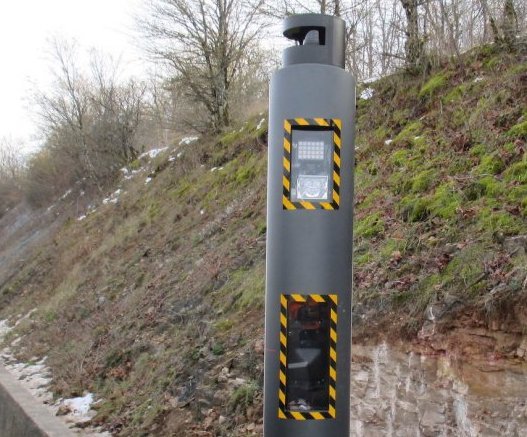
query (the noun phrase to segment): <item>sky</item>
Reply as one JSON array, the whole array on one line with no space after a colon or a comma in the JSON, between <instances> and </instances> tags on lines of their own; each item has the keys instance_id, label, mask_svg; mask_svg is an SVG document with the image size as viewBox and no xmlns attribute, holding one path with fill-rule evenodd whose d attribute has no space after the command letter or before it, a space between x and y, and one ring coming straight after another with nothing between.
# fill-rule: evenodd
<instances>
[{"instance_id":1,"label":"sky","mask_svg":"<svg viewBox=\"0 0 527 437\"><path fill-rule=\"evenodd\" d=\"M44 91L50 87L51 79L50 39L57 38L69 41L75 40L82 52L94 48L121 60L120 64L127 74L139 76L145 73L147 66L137 45L137 36L133 19L138 13L144 0L0 0L0 139L4 137L25 144L25 153L36 146L37 122L30 98L32 90L37 89Z\"/></svg>"}]
</instances>

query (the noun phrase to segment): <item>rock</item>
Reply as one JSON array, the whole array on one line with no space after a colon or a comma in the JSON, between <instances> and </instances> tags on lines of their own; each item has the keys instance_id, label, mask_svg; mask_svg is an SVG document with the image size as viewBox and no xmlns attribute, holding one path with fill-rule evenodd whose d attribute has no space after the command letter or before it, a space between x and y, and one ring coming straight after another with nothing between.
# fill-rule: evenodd
<instances>
[{"instance_id":1,"label":"rock","mask_svg":"<svg viewBox=\"0 0 527 437\"><path fill-rule=\"evenodd\" d=\"M227 397L227 392L224 390L219 390L214 393L213 397L212 402L214 406L220 406L225 405Z\"/></svg>"},{"instance_id":2,"label":"rock","mask_svg":"<svg viewBox=\"0 0 527 437\"><path fill-rule=\"evenodd\" d=\"M421 419L421 427L428 431L432 431L439 430L441 425L444 423L444 416L442 412L432 406L428 406L423 415Z\"/></svg>"},{"instance_id":3,"label":"rock","mask_svg":"<svg viewBox=\"0 0 527 437\"><path fill-rule=\"evenodd\" d=\"M527 337L524 337L522 341L517 349L516 354L518 357L523 358L527 360Z\"/></svg>"},{"instance_id":4,"label":"rock","mask_svg":"<svg viewBox=\"0 0 527 437\"><path fill-rule=\"evenodd\" d=\"M230 385L234 386L235 387L239 387L246 384L246 380L242 378L237 377L237 378L229 380Z\"/></svg>"},{"instance_id":5,"label":"rock","mask_svg":"<svg viewBox=\"0 0 527 437\"><path fill-rule=\"evenodd\" d=\"M262 339L258 340L257 340L254 345L254 351L258 354L263 355L264 351L264 340Z\"/></svg>"},{"instance_id":6,"label":"rock","mask_svg":"<svg viewBox=\"0 0 527 437\"><path fill-rule=\"evenodd\" d=\"M70 407L67 405L63 405L60 405L56 413L56 416L64 416L69 414L72 412Z\"/></svg>"}]
</instances>

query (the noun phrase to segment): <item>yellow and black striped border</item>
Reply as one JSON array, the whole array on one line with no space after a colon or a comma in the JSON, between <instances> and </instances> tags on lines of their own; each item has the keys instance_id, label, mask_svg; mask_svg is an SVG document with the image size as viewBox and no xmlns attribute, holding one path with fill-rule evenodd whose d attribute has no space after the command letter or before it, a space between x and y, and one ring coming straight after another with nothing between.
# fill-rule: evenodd
<instances>
[{"instance_id":1,"label":"yellow and black striped border","mask_svg":"<svg viewBox=\"0 0 527 437\"><path fill-rule=\"evenodd\" d=\"M279 385L279 402L278 417L282 419L305 420L315 420L334 419L336 416L336 382L337 374L336 369L337 351L336 347L337 337L337 308L338 298L336 294L326 295L313 294L307 295L294 294L288 295L281 294L281 303L280 322L281 326L280 333L280 356ZM329 352L330 356L329 365L329 409L325 411L299 412L287 410L286 403L287 347L287 313L288 301L291 299L297 302L305 302L310 299L316 302L328 302L330 305L330 345Z\"/></svg>"},{"instance_id":2,"label":"yellow and black striped border","mask_svg":"<svg viewBox=\"0 0 527 437\"><path fill-rule=\"evenodd\" d=\"M284 120L284 141L283 146L284 150L283 163L283 198L282 196L283 209L288 210L306 209L311 210L321 209L328 210L335 210L339 208L340 200L340 179L341 157L341 134L342 124L340 119L310 118L295 118ZM304 201L292 202L290 194L291 178L291 159L292 129L296 126L305 126L328 127L333 128L333 138L334 148L333 159L334 163L333 170L333 189L331 202L312 202Z\"/></svg>"}]
</instances>

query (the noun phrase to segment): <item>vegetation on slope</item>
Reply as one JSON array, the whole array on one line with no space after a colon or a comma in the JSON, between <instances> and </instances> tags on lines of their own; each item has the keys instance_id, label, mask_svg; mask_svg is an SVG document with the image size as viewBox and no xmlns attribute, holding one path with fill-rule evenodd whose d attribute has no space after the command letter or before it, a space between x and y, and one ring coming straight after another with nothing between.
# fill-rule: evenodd
<instances>
[{"instance_id":1,"label":"vegetation on slope","mask_svg":"<svg viewBox=\"0 0 527 437\"><path fill-rule=\"evenodd\" d=\"M383 313L406 334L413 335L422 325L427 307L432 303L447 313L462 304L484 309L486 320L503 316L503 302L519 301L526 296L527 258L522 246L527 229L527 156L526 152L527 88L527 65L525 56L497 55L491 46L468 53L459 66L446 65L421 83L395 74L372 85L375 90L372 100L359 101L359 136L357 155L356 239L355 250L355 316L370 327ZM394 318L394 312L407 315L400 319ZM375 319L366 317L373 308Z\"/></svg>"},{"instance_id":2,"label":"vegetation on slope","mask_svg":"<svg viewBox=\"0 0 527 437\"><path fill-rule=\"evenodd\" d=\"M168 150L149 163L150 173L138 172L131 181L123 179L118 203L101 205L83 221L72 219L0 290L1 317L26 313L38 305L38 311L18 325L12 335L25 335L17 346L20 358L48 356L57 396L79 394L88 389L101 398L95 420L119 435L245 435L258 432L261 416L266 164L266 126L257 117L234 131ZM527 59L497 54L489 48L469 53L458 66L445 65L425 80L396 75L370 85L375 90L370 100L359 100L356 178L355 267L355 300L356 332L390 324L392 331L415 336L431 303L442 304L445 313L467 304L486 311L489 320L526 297L527 256L520 243L527 232L527 166L526 144ZM145 164L137 161L132 167L145 168Z\"/></svg>"}]
</instances>

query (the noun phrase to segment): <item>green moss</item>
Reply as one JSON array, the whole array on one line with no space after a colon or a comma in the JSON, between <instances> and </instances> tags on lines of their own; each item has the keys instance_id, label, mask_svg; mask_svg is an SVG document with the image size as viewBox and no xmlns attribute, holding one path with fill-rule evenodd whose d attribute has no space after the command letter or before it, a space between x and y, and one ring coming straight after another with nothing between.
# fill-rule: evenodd
<instances>
[{"instance_id":1,"label":"green moss","mask_svg":"<svg viewBox=\"0 0 527 437\"><path fill-rule=\"evenodd\" d=\"M499 180L492 176L486 176L482 178L477 182L484 187L484 194L490 197L498 197L504 193L506 189L503 183Z\"/></svg>"},{"instance_id":2,"label":"green moss","mask_svg":"<svg viewBox=\"0 0 527 437\"><path fill-rule=\"evenodd\" d=\"M389 136L390 131L389 131L387 127L383 126L380 126L374 130L373 134L374 138L380 141L382 140L386 140Z\"/></svg>"},{"instance_id":3,"label":"green moss","mask_svg":"<svg viewBox=\"0 0 527 437\"><path fill-rule=\"evenodd\" d=\"M504 211L493 211L489 209L485 209L481 214L478 222L481 230L485 232L493 233L499 232L505 235L515 235L525 230L525 224L522 220Z\"/></svg>"},{"instance_id":4,"label":"green moss","mask_svg":"<svg viewBox=\"0 0 527 437\"><path fill-rule=\"evenodd\" d=\"M385 225L380 213L375 213L366 217L361 220L356 221L355 231L355 236L360 237L369 238L374 237L384 232L384 227Z\"/></svg>"},{"instance_id":5,"label":"green moss","mask_svg":"<svg viewBox=\"0 0 527 437\"><path fill-rule=\"evenodd\" d=\"M525 184L527 183L527 160L523 160L512 165L504 172L504 177L506 181L511 182L517 182Z\"/></svg>"},{"instance_id":6,"label":"green moss","mask_svg":"<svg viewBox=\"0 0 527 437\"><path fill-rule=\"evenodd\" d=\"M407 124L404 128L394 139L394 144L402 145L411 146L415 144L415 138L419 136L423 128L422 124L418 121L414 121Z\"/></svg>"},{"instance_id":7,"label":"green moss","mask_svg":"<svg viewBox=\"0 0 527 437\"><path fill-rule=\"evenodd\" d=\"M430 78L427 82L421 89L419 93L419 97L430 97L438 90L445 86L447 82L448 77L446 73L442 72Z\"/></svg>"},{"instance_id":8,"label":"green moss","mask_svg":"<svg viewBox=\"0 0 527 437\"><path fill-rule=\"evenodd\" d=\"M131 170L137 170L141 168L141 163L139 159L135 159L128 164L128 168Z\"/></svg>"},{"instance_id":9,"label":"green moss","mask_svg":"<svg viewBox=\"0 0 527 437\"><path fill-rule=\"evenodd\" d=\"M462 99L467 93L467 91L469 87L469 85L463 83L452 89L443 99L444 103L449 104L457 103L462 100Z\"/></svg>"},{"instance_id":10,"label":"green moss","mask_svg":"<svg viewBox=\"0 0 527 437\"><path fill-rule=\"evenodd\" d=\"M504 143L503 148L504 150L509 153L514 153L516 149L516 147L514 143L513 142L509 142L505 144Z\"/></svg>"},{"instance_id":11,"label":"green moss","mask_svg":"<svg viewBox=\"0 0 527 437\"><path fill-rule=\"evenodd\" d=\"M418 196L410 195L402 199L399 205L399 212L404 220L410 222L414 222L423 221L427 219L430 214L430 202L427 198Z\"/></svg>"},{"instance_id":12,"label":"green moss","mask_svg":"<svg viewBox=\"0 0 527 437\"><path fill-rule=\"evenodd\" d=\"M430 200L429 208L431 215L447 219L453 218L456 214L457 209L461 206L461 196L451 183L445 183L438 187Z\"/></svg>"},{"instance_id":13,"label":"green moss","mask_svg":"<svg viewBox=\"0 0 527 437\"><path fill-rule=\"evenodd\" d=\"M462 287L473 287L483 272L483 265L485 253L488 253L488 249L479 244L475 244L466 247L455 255L445 269L442 275L446 283L450 283L456 288L462 288L454 286L459 282Z\"/></svg>"},{"instance_id":14,"label":"green moss","mask_svg":"<svg viewBox=\"0 0 527 437\"><path fill-rule=\"evenodd\" d=\"M433 170L426 170L421 172L414 177L411 182L411 191L415 193L421 193L426 191L430 188L433 183L437 178L437 173Z\"/></svg>"},{"instance_id":15,"label":"green moss","mask_svg":"<svg viewBox=\"0 0 527 437\"><path fill-rule=\"evenodd\" d=\"M476 145L471 148L469 153L474 156L480 157L480 158L484 156L488 151L488 147L484 144L479 144L477 145Z\"/></svg>"},{"instance_id":16,"label":"green moss","mask_svg":"<svg viewBox=\"0 0 527 437\"><path fill-rule=\"evenodd\" d=\"M518 185L510 187L506 190L507 196L507 201L515 205L520 208L520 213L523 217L527 217L527 185ZM526 232L527 230L527 224L526 226Z\"/></svg>"},{"instance_id":17,"label":"green moss","mask_svg":"<svg viewBox=\"0 0 527 437\"><path fill-rule=\"evenodd\" d=\"M527 140L527 120L524 121L512 127L507 133L508 136L514 138L520 138L524 140Z\"/></svg>"},{"instance_id":18,"label":"green moss","mask_svg":"<svg viewBox=\"0 0 527 437\"><path fill-rule=\"evenodd\" d=\"M481 157L480 164L473 170L477 174L488 174L493 175L501 173L505 167L505 165L503 161L498 155L494 153L495 154L485 155Z\"/></svg>"},{"instance_id":19,"label":"green moss","mask_svg":"<svg viewBox=\"0 0 527 437\"><path fill-rule=\"evenodd\" d=\"M392 165L396 166L397 167L402 167L406 165L408 163L410 155L410 151L406 149L401 149L394 152L393 152L389 159Z\"/></svg>"},{"instance_id":20,"label":"green moss","mask_svg":"<svg viewBox=\"0 0 527 437\"><path fill-rule=\"evenodd\" d=\"M227 318L228 319L222 319L217 321L214 325L215 329L221 332L229 331L233 326L234 325L233 321Z\"/></svg>"},{"instance_id":21,"label":"green moss","mask_svg":"<svg viewBox=\"0 0 527 437\"><path fill-rule=\"evenodd\" d=\"M391 187L394 194L405 194L409 192L411 188L411 179L409 179L407 173L404 171L398 171L394 172L389 176L388 181L389 186Z\"/></svg>"}]
</instances>

